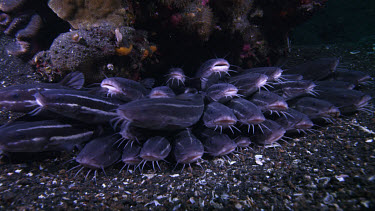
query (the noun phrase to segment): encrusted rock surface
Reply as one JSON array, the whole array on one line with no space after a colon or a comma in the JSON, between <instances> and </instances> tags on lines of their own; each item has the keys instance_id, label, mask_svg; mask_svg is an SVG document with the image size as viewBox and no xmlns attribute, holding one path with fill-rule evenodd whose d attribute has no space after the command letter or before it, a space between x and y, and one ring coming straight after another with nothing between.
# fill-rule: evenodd
<instances>
[{"instance_id":1,"label":"encrusted rock surface","mask_svg":"<svg viewBox=\"0 0 375 211\"><path fill-rule=\"evenodd\" d=\"M103 72L99 72L107 68L99 68L104 66L110 61L117 60L116 71L112 70L118 75L132 77L132 68L137 70L140 69L141 61L148 57L152 56L154 46L147 41L147 34L142 31L137 31L130 27L99 26L89 30L83 29L75 30L61 34L53 42L49 50L39 52L32 60L33 64L36 68L37 72L39 73L50 81L55 81L70 72L78 70L85 73L88 81L95 81L95 77L104 77ZM105 75L112 75L108 71ZM120 70L124 68L127 70Z\"/></svg>"},{"instance_id":2,"label":"encrusted rock surface","mask_svg":"<svg viewBox=\"0 0 375 211\"><path fill-rule=\"evenodd\" d=\"M123 6L121 0L98 0L94 1L70 0L50 0L48 3L49 7L61 18L69 22L73 29L88 29L93 27L97 27L103 25L111 25L117 27L125 25L126 10Z\"/></svg>"}]
</instances>

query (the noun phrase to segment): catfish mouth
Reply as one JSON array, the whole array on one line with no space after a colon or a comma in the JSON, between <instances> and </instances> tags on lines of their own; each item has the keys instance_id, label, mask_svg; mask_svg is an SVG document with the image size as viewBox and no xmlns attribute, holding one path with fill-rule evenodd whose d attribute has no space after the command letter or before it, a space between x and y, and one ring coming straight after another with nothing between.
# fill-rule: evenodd
<instances>
[{"instance_id":1,"label":"catfish mouth","mask_svg":"<svg viewBox=\"0 0 375 211\"><path fill-rule=\"evenodd\" d=\"M217 72L227 72L230 66L229 63L225 62L218 62L214 64L212 68L212 71Z\"/></svg>"},{"instance_id":2,"label":"catfish mouth","mask_svg":"<svg viewBox=\"0 0 375 211\"><path fill-rule=\"evenodd\" d=\"M86 158L83 158L79 159L79 164L80 162L81 166L86 167L92 169L98 169L102 168L102 166L98 164L94 161L90 159Z\"/></svg>"},{"instance_id":3,"label":"catfish mouth","mask_svg":"<svg viewBox=\"0 0 375 211\"><path fill-rule=\"evenodd\" d=\"M234 146L229 146L225 147L217 153L216 152L217 156L221 156L226 155L234 151L236 147Z\"/></svg>"},{"instance_id":4,"label":"catfish mouth","mask_svg":"<svg viewBox=\"0 0 375 211\"><path fill-rule=\"evenodd\" d=\"M162 158L156 155L151 154L148 154L140 156L145 160L148 161L157 161L162 160Z\"/></svg>"},{"instance_id":5,"label":"catfish mouth","mask_svg":"<svg viewBox=\"0 0 375 211\"><path fill-rule=\"evenodd\" d=\"M238 92L238 90L236 89L227 89L226 91L225 89L224 95L227 97L236 96Z\"/></svg>"},{"instance_id":6,"label":"catfish mouth","mask_svg":"<svg viewBox=\"0 0 375 211\"><path fill-rule=\"evenodd\" d=\"M137 157L135 158L130 158L122 160L122 162L128 164L132 165L136 165L140 163L142 160Z\"/></svg>"},{"instance_id":7,"label":"catfish mouth","mask_svg":"<svg viewBox=\"0 0 375 211\"><path fill-rule=\"evenodd\" d=\"M241 140L235 143L237 143L237 146L242 147L246 147L250 145L252 143L250 141L246 140Z\"/></svg>"},{"instance_id":8,"label":"catfish mouth","mask_svg":"<svg viewBox=\"0 0 375 211\"><path fill-rule=\"evenodd\" d=\"M281 77L283 71L279 68L278 69L278 70L273 73L275 74L272 74L272 78L275 80L276 80Z\"/></svg>"},{"instance_id":9,"label":"catfish mouth","mask_svg":"<svg viewBox=\"0 0 375 211\"><path fill-rule=\"evenodd\" d=\"M180 73L170 73L169 75L171 76L169 77L182 81L185 79L185 76Z\"/></svg>"},{"instance_id":10,"label":"catfish mouth","mask_svg":"<svg viewBox=\"0 0 375 211\"><path fill-rule=\"evenodd\" d=\"M265 85L266 85L268 78L266 75L262 75L264 76L261 76L258 80L256 84L257 88L258 86L259 88L264 86Z\"/></svg>"},{"instance_id":11,"label":"catfish mouth","mask_svg":"<svg viewBox=\"0 0 375 211\"><path fill-rule=\"evenodd\" d=\"M340 116L340 110L336 107L333 107L329 108L327 112L325 112L327 115L328 116L336 117Z\"/></svg>"},{"instance_id":12,"label":"catfish mouth","mask_svg":"<svg viewBox=\"0 0 375 211\"><path fill-rule=\"evenodd\" d=\"M274 134L270 135L270 136L265 142L266 145L270 145L278 141L279 140L284 136L285 132L284 130L281 130L276 132L271 132Z\"/></svg>"},{"instance_id":13,"label":"catfish mouth","mask_svg":"<svg viewBox=\"0 0 375 211\"><path fill-rule=\"evenodd\" d=\"M192 163L195 162L200 159L203 155L204 154L199 152L198 152L191 153L194 155L188 155L183 157L185 158L181 159L179 163L186 164Z\"/></svg>"},{"instance_id":14,"label":"catfish mouth","mask_svg":"<svg viewBox=\"0 0 375 211\"><path fill-rule=\"evenodd\" d=\"M311 122L306 121L302 121L298 123L295 125L296 130L297 129L309 129L315 125Z\"/></svg>"},{"instance_id":15,"label":"catfish mouth","mask_svg":"<svg viewBox=\"0 0 375 211\"><path fill-rule=\"evenodd\" d=\"M120 90L118 86L116 86L112 81L112 83L109 81L104 81L101 83L101 87L104 88L109 89L107 90L111 93L116 93L121 92L118 90Z\"/></svg>"},{"instance_id":16,"label":"catfish mouth","mask_svg":"<svg viewBox=\"0 0 375 211\"><path fill-rule=\"evenodd\" d=\"M246 121L250 124L259 124L265 121L265 118L263 117L254 117L256 118L251 118Z\"/></svg>"},{"instance_id":17,"label":"catfish mouth","mask_svg":"<svg viewBox=\"0 0 375 211\"><path fill-rule=\"evenodd\" d=\"M169 97L163 92L155 92L150 95L155 98Z\"/></svg>"},{"instance_id":18,"label":"catfish mouth","mask_svg":"<svg viewBox=\"0 0 375 211\"><path fill-rule=\"evenodd\" d=\"M280 111L284 111L288 109L288 105L284 102L283 102L277 101L279 102L276 102L272 104L269 105L269 109L271 110Z\"/></svg>"},{"instance_id":19,"label":"catfish mouth","mask_svg":"<svg viewBox=\"0 0 375 211\"><path fill-rule=\"evenodd\" d=\"M213 121L214 124L220 126L227 126L236 124L237 120L231 117L227 116L223 117L217 119Z\"/></svg>"}]
</instances>

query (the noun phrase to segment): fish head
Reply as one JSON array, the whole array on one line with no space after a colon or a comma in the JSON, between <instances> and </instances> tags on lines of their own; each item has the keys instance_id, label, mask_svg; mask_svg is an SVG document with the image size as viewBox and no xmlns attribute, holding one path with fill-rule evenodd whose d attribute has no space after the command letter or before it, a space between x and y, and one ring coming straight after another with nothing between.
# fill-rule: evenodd
<instances>
[{"instance_id":1,"label":"fish head","mask_svg":"<svg viewBox=\"0 0 375 211\"><path fill-rule=\"evenodd\" d=\"M134 143L127 143L124 148L123 151L121 160L126 164L135 165L139 164L142 160L139 156L139 155L141 148L140 146Z\"/></svg>"},{"instance_id":2,"label":"fish head","mask_svg":"<svg viewBox=\"0 0 375 211\"><path fill-rule=\"evenodd\" d=\"M193 135L189 129L183 131L178 134L174 142L174 155L177 162L178 163L187 164L195 162L201 158L203 156L204 152L204 148L202 143Z\"/></svg>"},{"instance_id":3,"label":"fish head","mask_svg":"<svg viewBox=\"0 0 375 211\"><path fill-rule=\"evenodd\" d=\"M145 142L140 152L139 156L143 159L149 161L156 161L165 159L169 154L171 150L171 146L169 142L166 138L160 136L156 136L149 139Z\"/></svg>"},{"instance_id":4,"label":"fish head","mask_svg":"<svg viewBox=\"0 0 375 211\"><path fill-rule=\"evenodd\" d=\"M31 87L13 86L15 87L11 87L5 88L0 90L0 109L5 109L10 111L19 112L28 112L34 109L36 106L35 97L34 99L33 95L37 89L35 87L35 89Z\"/></svg>"},{"instance_id":5,"label":"fish head","mask_svg":"<svg viewBox=\"0 0 375 211\"><path fill-rule=\"evenodd\" d=\"M172 89L167 86L159 86L161 87L156 87L152 89L149 95L150 98L166 98L175 97L175 94Z\"/></svg>"},{"instance_id":6,"label":"fish head","mask_svg":"<svg viewBox=\"0 0 375 211\"><path fill-rule=\"evenodd\" d=\"M217 135L210 137L209 138L205 140L205 144L204 145L206 149L207 153L215 157L217 156L221 156L226 155L232 152L236 149L237 145L236 143L225 134L217 134Z\"/></svg>"},{"instance_id":7,"label":"fish head","mask_svg":"<svg viewBox=\"0 0 375 211\"><path fill-rule=\"evenodd\" d=\"M203 120L206 127L213 128L220 126L218 127L223 127L225 128L233 125L237 123L237 119L232 110L224 105L221 104L217 102L213 102L208 105L206 110L203 115Z\"/></svg>"},{"instance_id":8,"label":"fish head","mask_svg":"<svg viewBox=\"0 0 375 211\"><path fill-rule=\"evenodd\" d=\"M249 137L241 136L238 137L234 140L236 143L238 147L250 147L248 146L252 143Z\"/></svg>"}]
</instances>

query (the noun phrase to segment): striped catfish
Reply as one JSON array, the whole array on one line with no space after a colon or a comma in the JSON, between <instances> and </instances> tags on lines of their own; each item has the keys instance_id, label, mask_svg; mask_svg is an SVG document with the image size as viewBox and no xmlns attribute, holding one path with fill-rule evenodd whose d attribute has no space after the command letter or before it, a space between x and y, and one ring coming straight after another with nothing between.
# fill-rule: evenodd
<instances>
[{"instance_id":1,"label":"striped catfish","mask_svg":"<svg viewBox=\"0 0 375 211\"><path fill-rule=\"evenodd\" d=\"M104 79L101 83L101 87L107 91L107 96L115 97L116 98L127 102L133 100L139 99L145 97L150 92L139 82L124 78L118 77L111 77L113 78L108 78Z\"/></svg>"},{"instance_id":2,"label":"striped catfish","mask_svg":"<svg viewBox=\"0 0 375 211\"><path fill-rule=\"evenodd\" d=\"M123 125L128 125L128 123L137 127L155 130L172 130L183 129L191 126L198 122L203 113L204 105L203 96L199 94L184 93L174 98L150 98L135 100L119 106L117 110L117 117L112 120L116 122L115 127L119 122L123 121Z\"/></svg>"},{"instance_id":3,"label":"striped catfish","mask_svg":"<svg viewBox=\"0 0 375 211\"><path fill-rule=\"evenodd\" d=\"M27 113L38 107L34 97L35 94L40 91L50 90L65 89L81 89L84 83L84 77L83 73L79 72L72 72L65 77L61 82L57 83L49 83L29 84L17 85L1 89L0 92L0 109L4 109L10 111Z\"/></svg>"},{"instance_id":4,"label":"striped catfish","mask_svg":"<svg viewBox=\"0 0 375 211\"><path fill-rule=\"evenodd\" d=\"M40 110L47 110L61 115L67 117L81 121L90 124L98 124L107 123L116 116L116 111L118 104L114 102L109 101L108 99L93 95L89 94L88 92L75 90L50 90L46 91L35 93L35 98Z\"/></svg>"},{"instance_id":5,"label":"striped catfish","mask_svg":"<svg viewBox=\"0 0 375 211\"><path fill-rule=\"evenodd\" d=\"M87 127L84 128L74 124L62 122L55 120L42 120L44 121L27 122L21 121L7 124L0 127L0 134L2 138L0 140L0 150L7 152L31 152L54 151L61 151L65 150L70 151L76 146L91 139L94 134L94 130Z\"/></svg>"}]
</instances>

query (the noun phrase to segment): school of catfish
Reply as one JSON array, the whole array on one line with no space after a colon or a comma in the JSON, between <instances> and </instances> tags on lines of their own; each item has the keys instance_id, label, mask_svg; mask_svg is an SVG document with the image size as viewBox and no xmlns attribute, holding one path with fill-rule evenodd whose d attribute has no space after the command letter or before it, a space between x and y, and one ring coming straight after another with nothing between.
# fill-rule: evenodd
<instances>
[{"instance_id":1,"label":"school of catfish","mask_svg":"<svg viewBox=\"0 0 375 211\"><path fill-rule=\"evenodd\" d=\"M182 68L171 68L166 76L163 86L155 86L154 79L146 79L140 82L118 77L104 79L98 87L84 88L84 75L79 72L72 72L57 84L45 83L10 86L0 90L0 108L9 111L26 113L23 117L0 127L0 150L5 155L9 152L19 152L70 151L76 148L80 151L74 160L79 163L77 174L87 167L91 171L105 168L121 160L127 168L132 167L142 171L148 162L155 171L156 165L160 170L159 161L167 161L182 165L182 169L187 165L198 162L206 153L207 157L227 156L238 148L272 145L283 138L286 133L298 133L302 134L313 132L315 124L330 123L341 114L351 114L359 111L372 114L371 96L354 89L372 82L372 78L363 72L338 68L339 59L335 58L322 58L304 63L285 70L278 67L261 67L248 69L232 68L227 60L220 58L205 61L192 76L186 76Z\"/></svg>"}]
</instances>

